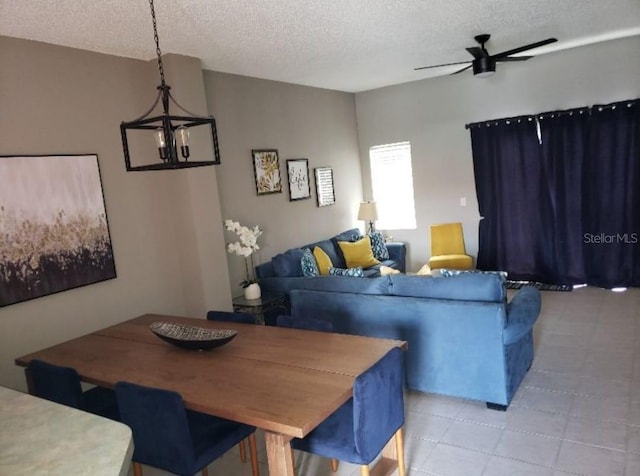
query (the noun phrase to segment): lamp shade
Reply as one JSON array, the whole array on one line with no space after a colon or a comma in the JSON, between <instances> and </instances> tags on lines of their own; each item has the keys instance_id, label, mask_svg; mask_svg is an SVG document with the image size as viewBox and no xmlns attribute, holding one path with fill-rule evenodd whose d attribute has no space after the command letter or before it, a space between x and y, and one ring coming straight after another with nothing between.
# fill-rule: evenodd
<instances>
[{"instance_id":1,"label":"lamp shade","mask_svg":"<svg viewBox=\"0 0 640 476\"><path fill-rule=\"evenodd\" d=\"M367 201L360 204L358 215L358 220L369 221L367 222L376 221L378 217L377 214L377 210L375 201Z\"/></svg>"}]
</instances>

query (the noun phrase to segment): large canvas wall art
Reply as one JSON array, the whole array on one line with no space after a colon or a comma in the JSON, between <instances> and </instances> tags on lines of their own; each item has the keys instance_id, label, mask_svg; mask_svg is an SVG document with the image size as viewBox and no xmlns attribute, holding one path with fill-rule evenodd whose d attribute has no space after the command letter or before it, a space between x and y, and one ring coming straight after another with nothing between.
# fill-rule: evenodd
<instances>
[{"instance_id":1,"label":"large canvas wall art","mask_svg":"<svg viewBox=\"0 0 640 476\"><path fill-rule=\"evenodd\" d=\"M102 189L97 155L61 155L57 156L18 156L0 157L0 307L106 280L116 277L115 266Z\"/></svg>"}]
</instances>

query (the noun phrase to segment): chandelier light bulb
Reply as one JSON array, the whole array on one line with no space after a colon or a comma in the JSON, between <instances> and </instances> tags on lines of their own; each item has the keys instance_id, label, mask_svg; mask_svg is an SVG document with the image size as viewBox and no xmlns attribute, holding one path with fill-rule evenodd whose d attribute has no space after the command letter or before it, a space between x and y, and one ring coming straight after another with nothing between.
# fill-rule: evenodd
<instances>
[{"instance_id":1,"label":"chandelier light bulb","mask_svg":"<svg viewBox=\"0 0 640 476\"><path fill-rule=\"evenodd\" d=\"M166 147L166 143L163 128L159 127L155 129L155 137L156 143L158 148L164 148Z\"/></svg>"},{"instance_id":2,"label":"chandelier light bulb","mask_svg":"<svg viewBox=\"0 0 640 476\"><path fill-rule=\"evenodd\" d=\"M176 136L177 142L180 147L181 153L185 160L189 158L190 153L189 148L189 132L188 128L183 125L176 128L175 134Z\"/></svg>"}]
</instances>

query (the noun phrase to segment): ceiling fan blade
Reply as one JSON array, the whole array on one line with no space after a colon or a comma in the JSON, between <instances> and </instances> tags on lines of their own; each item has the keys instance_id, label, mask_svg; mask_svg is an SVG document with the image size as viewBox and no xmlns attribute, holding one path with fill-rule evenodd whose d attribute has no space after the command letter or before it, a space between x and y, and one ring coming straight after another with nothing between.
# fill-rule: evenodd
<instances>
[{"instance_id":1,"label":"ceiling fan blade","mask_svg":"<svg viewBox=\"0 0 640 476\"><path fill-rule=\"evenodd\" d=\"M469 65L451 74L452 75L458 74L472 67L472 64L469 64Z\"/></svg>"},{"instance_id":2,"label":"ceiling fan blade","mask_svg":"<svg viewBox=\"0 0 640 476\"><path fill-rule=\"evenodd\" d=\"M512 56L514 57L508 56L510 57L495 58L494 56L494 60L497 62L503 62L520 61L524 61L532 58L535 56Z\"/></svg>"},{"instance_id":3,"label":"ceiling fan blade","mask_svg":"<svg viewBox=\"0 0 640 476\"><path fill-rule=\"evenodd\" d=\"M548 38L548 39L516 48L515 49L509 50L493 55L492 55L494 59L499 60L505 57L532 49L552 43L559 41L555 38Z\"/></svg>"},{"instance_id":4,"label":"ceiling fan blade","mask_svg":"<svg viewBox=\"0 0 640 476\"><path fill-rule=\"evenodd\" d=\"M481 58L489 56L488 55L486 51L480 47L469 47L465 49L476 59Z\"/></svg>"},{"instance_id":5,"label":"ceiling fan blade","mask_svg":"<svg viewBox=\"0 0 640 476\"><path fill-rule=\"evenodd\" d=\"M471 63L468 61L464 61L462 62L458 62L443 64L428 66L414 68L415 71L419 70L447 66L460 64Z\"/></svg>"}]
</instances>

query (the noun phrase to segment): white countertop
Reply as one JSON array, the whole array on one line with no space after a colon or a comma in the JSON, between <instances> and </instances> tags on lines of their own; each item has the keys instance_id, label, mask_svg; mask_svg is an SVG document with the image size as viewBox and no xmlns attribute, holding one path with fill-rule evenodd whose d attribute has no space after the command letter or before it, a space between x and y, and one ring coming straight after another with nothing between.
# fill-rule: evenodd
<instances>
[{"instance_id":1,"label":"white countertop","mask_svg":"<svg viewBox=\"0 0 640 476\"><path fill-rule=\"evenodd\" d=\"M58 476L80 475L103 476L127 475L133 451L132 435L129 427L121 423L25 394L0 386L0 475L45 475Z\"/></svg>"}]
</instances>

